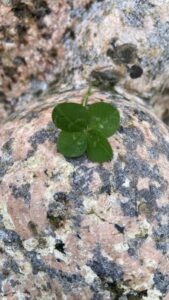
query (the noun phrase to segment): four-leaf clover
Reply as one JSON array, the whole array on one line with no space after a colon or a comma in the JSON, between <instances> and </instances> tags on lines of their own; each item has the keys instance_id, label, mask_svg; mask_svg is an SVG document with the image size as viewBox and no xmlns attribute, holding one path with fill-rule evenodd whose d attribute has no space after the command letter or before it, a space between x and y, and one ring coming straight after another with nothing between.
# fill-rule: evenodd
<instances>
[{"instance_id":1,"label":"four-leaf clover","mask_svg":"<svg viewBox=\"0 0 169 300\"><path fill-rule=\"evenodd\" d=\"M55 125L62 130L59 135L57 141L57 145L58 151L66 157L77 157L82 155L86 152L89 159L94 162L102 163L106 161L110 161L113 156L113 152L111 146L108 141L107 138L114 134L118 130L120 123L120 116L119 111L115 107L110 104L102 102L98 102L90 105L85 105L74 103L68 102L56 105L52 113L52 119Z\"/></svg>"}]
</instances>

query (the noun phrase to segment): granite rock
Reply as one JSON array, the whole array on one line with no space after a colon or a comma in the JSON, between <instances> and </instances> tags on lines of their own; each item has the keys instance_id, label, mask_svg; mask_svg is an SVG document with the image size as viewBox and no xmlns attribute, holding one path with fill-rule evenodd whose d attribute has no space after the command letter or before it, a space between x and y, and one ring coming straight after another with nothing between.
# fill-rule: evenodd
<instances>
[{"instance_id":1,"label":"granite rock","mask_svg":"<svg viewBox=\"0 0 169 300\"><path fill-rule=\"evenodd\" d=\"M68 33L74 21L70 17L70 6L66 0L58 1L49 0L23 1L13 0L15 1L1 1L0 8L0 52L1 56L0 63L1 67L0 74L0 91L3 92L4 98L2 102L0 98L1 114L5 117L5 112L10 113L16 110L16 106L27 103L32 97L32 95L37 95L47 90L49 83L58 81L64 60L64 49L62 40Z\"/></svg>"},{"instance_id":2,"label":"granite rock","mask_svg":"<svg viewBox=\"0 0 169 300\"><path fill-rule=\"evenodd\" d=\"M56 142L59 132L53 125L51 121L51 112L54 105L61 101L73 101L79 103L85 91L81 89L63 92L50 97L44 102L30 105L28 110L22 112L18 115L12 115L1 128L0 139L0 292L1 300L34 300L38 299L51 300L90 300L135 299L152 300L169 299L169 265L168 261L169 249L169 179L168 175L169 163L169 130L145 106L134 101L128 101L122 97L112 94L95 90L90 98L90 102L103 100L118 107L121 114L121 124L119 132L113 136L109 140L114 150L114 156L111 162L100 165L89 161L86 156L75 159L67 159L57 152Z\"/></svg>"},{"instance_id":3,"label":"granite rock","mask_svg":"<svg viewBox=\"0 0 169 300\"><path fill-rule=\"evenodd\" d=\"M86 7L86 11L82 14L81 19L74 28L75 40L67 40L65 47L65 52L67 49L67 75L66 80L71 81L74 86L80 86L85 82L91 80L93 71L101 72L106 69L110 71L107 76L105 73L104 80L107 78L110 84L109 89L115 84L114 89L119 93L123 94L128 93L132 96L138 96L151 104L155 111L161 119L168 120L169 112L168 74L169 66L169 25L168 0L163 0L159 1L153 0L146 0L142 1L136 0L107 0L103 1L94 1ZM100 87L100 82L97 75L98 85Z\"/></svg>"},{"instance_id":4,"label":"granite rock","mask_svg":"<svg viewBox=\"0 0 169 300\"><path fill-rule=\"evenodd\" d=\"M116 92L122 94L130 94L130 98L134 96L138 96L147 101L154 107L159 116L167 122L169 109L168 100L169 39L168 35L169 27L168 0L146 0L142 1L134 0L82 0L64 0L60 1L48 0L40 0L36 1L28 0L1 1L0 8L0 50L1 56L0 89L4 96L0 98L1 121L10 113L17 110L22 105L27 106L41 93L47 92L58 83L58 88L62 85L78 88L86 84L92 77L93 71L102 72L105 67L109 72L100 76L109 79L105 89L112 88L115 82Z\"/></svg>"}]
</instances>

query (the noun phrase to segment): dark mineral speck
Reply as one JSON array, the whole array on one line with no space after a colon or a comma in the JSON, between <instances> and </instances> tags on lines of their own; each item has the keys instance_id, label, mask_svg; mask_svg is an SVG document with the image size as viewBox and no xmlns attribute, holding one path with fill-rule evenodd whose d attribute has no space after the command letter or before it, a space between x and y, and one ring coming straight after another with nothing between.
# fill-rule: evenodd
<instances>
[{"instance_id":1,"label":"dark mineral speck","mask_svg":"<svg viewBox=\"0 0 169 300\"><path fill-rule=\"evenodd\" d=\"M120 232L122 235L124 233L125 227L124 226L119 224L116 224L114 225L118 232Z\"/></svg>"},{"instance_id":2,"label":"dark mineral speck","mask_svg":"<svg viewBox=\"0 0 169 300\"><path fill-rule=\"evenodd\" d=\"M56 240L55 247L56 250L60 251L60 252L65 254L65 244L60 240Z\"/></svg>"},{"instance_id":3,"label":"dark mineral speck","mask_svg":"<svg viewBox=\"0 0 169 300\"><path fill-rule=\"evenodd\" d=\"M140 66L136 65L133 65L130 69L129 67L129 72L130 76L132 79L136 79L142 76L143 72L143 70Z\"/></svg>"}]
</instances>

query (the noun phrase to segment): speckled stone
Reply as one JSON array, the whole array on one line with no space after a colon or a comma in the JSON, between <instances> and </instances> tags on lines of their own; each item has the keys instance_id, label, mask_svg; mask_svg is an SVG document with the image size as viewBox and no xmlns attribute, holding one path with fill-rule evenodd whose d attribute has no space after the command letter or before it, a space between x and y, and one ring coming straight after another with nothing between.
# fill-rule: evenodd
<instances>
[{"instance_id":1,"label":"speckled stone","mask_svg":"<svg viewBox=\"0 0 169 300\"><path fill-rule=\"evenodd\" d=\"M48 87L51 82L57 82L60 75L61 67L64 61L64 48L62 39L69 34L69 28L73 27L74 20L70 18L70 13L71 7L67 0L39 0L35 1L31 0L23 1L14 0L12 1L1 1L0 6L0 63L1 67L0 74L0 93L3 92L4 96L3 102L0 100L0 119L5 118L7 113L10 113L16 110L16 106L27 103L32 97L32 95L37 95L47 90Z\"/></svg>"},{"instance_id":2,"label":"speckled stone","mask_svg":"<svg viewBox=\"0 0 169 300\"><path fill-rule=\"evenodd\" d=\"M64 0L14 0L5 0L0 2L0 91L0 122L7 117L7 115L16 110L21 104L26 105L33 99L47 90L52 85L64 80L64 75L67 63L68 51L65 52L65 45L67 45L67 40L71 41L75 39L74 32L74 27L78 21L79 17L71 13L76 10L85 11L85 6L90 4L91 0L76 1ZM3 99L1 96L3 92Z\"/></svg>"},{"instance_id":3,"label":"speckled stone","mask_svg":"<svg viewBox=\"0 0 169 300\"><path fill-rule=\"evenodd\" d=\"M58 83L59 89L61 84L77 88L81 87L86 84L86 81L91 80L91 74L93 70L101 70L106 67L110 73L105 75L109 84L105 88L110 88L115 83L117 92L124 95L128 93L133 96L138 96L150 102L160 117L169 123L168 79L169 61L169 25L168 0L82 0L36 0L18 1L1 1L0 8L0 52L1 56L0 85L0 91L5 94L2 102L0 93L0 122L10 113L17 110L21 105L28 106L38 95L47 91Z\"/></svg>"},{"instance_id":4,"label":"speckled stone","mask_svg":"<svg viewBox=\"0 0 169 300\"><path fill-rule=\"evenodd\" d=\"M168 76L169 62L169 34L168 36L169 25L168 0L163 0L159 1L153 0L146 0L142 1L136 0L106 0L104 1L93 1L81 18L81 21L75 26L74 31L76 37L74 41L69 40L66 45L68 50L68 65L71 71L75 70L73 78L76 84L80 84L79 78L84 80L89 78L91 70L98 68L106 67L114 72L118 72L118 81L119 87L133 94L139 95L145 99L149 99L156 94L167 80ZM138 74L138 77L132 78L130 69L134 66L138 66L142 68L143 73Z\"/></svg>"},{"instance_id":5,"label":"speckled stone","mask_svg":"<svg viewBox=\"0 0 169 300\"><path fill-rule=\"evenodd\" d=\"M59 132L51 122L51 111L56 102L67 100L77 102L81 100L84 90L77 91L66 91L49 98L46 102L32 105L27 112L22 112L17 116L13 115L1 128L0 139L0 292L1 300L34 300L38 299L51 300L88 300L137 299L152 300L169 299L169 265L168 261L169 249L169 179L168 175L169 165L169 131L147 108L140 104L114 96L108 93L95 91L91 97L90 102L104 100L117 106L121 113L121 126L119 132L113 136L109 140L114 150L114 156L111 162L100 165L89 161L86 156L75 159L67 159L57 152L56 142Z\"/></svg>"}]
</instances>

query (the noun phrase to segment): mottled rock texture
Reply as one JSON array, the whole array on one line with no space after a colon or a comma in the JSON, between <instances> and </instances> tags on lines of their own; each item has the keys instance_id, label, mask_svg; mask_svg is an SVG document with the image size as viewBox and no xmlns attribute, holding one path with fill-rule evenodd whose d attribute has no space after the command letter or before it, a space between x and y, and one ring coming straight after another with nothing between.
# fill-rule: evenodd
<instances>
[{"instance_id":1,"label":"mottled rock texture","mask_svg":"<svg viewBox=\"0 0 169 300\"><path fill-rule=\"evenodd\" d=\"M68 59L69 70L72 70L72 65L75 71L73 78L77 85L80 77L84 81L90 78L91 70L103 67L106 67L112 71L112 76L116 85L116 89L122 93L128 92L130 94L139 96L148 101L155 107L156 113L162 118L167 119L169 110L168 76L169 64L169 23L168 0L163 0L159 1L153 0L107 0L103 1L93 1L84 14L80 22L75 26L74 30L76 38L73 42L71 41L67 42L69 52Z\"/></svg>"},{"instance_id":2,"label":"mottled rock texture","mask_svg":"<svg viewBox=\"0 0 169 300\"><path fill-rule=\"evenodd\" d=\"M142 99L148 101L155 107L156 113L168 123L168 107L169 23L168 0L80 0L36 0L3 0L0 4L0 122L2 122L0 134L0 300L130 300L134 299L153 300L169 300L169 176L169 131L142 103ZM67 159L57 152L56 141L59 131L55 129L51 121L51 111L56 102L65 100L79 102L85 91L80 89L91 79L101 90L93 94L91 102L102 99L117 106L121 112L121 126L119 132L109 140L115 152L112 162L101 165L92 163L84 156L78 159ZM59 93L64 86L77 89ZM12 112L16 113L7 118Z\"/></svg>"},{"instance_id":3,"label":"mottled rock texture","mask_svg":"<svg viewBox=\"0 0 169 300\"><path fill-rule=\"evenodd\" d=\"M39 0L35 1L31 0L3 0L0 5L0 52L1 56L0 65L0 96L1 120L6 117L7 112L16 111L21 104L27 105L31 100L35 101L31 94L38 94L47 90L57 83L76 87L83 86L90 77L92 71L103 67L111 70L111 86L116 82L116 90L123 94L127 93L138 96L150 102L155 108L157 114L168 122L169 109L168 92L169 44L169 23L168 0L103 0ZM108 76L110 81L110 73Z\"/></svg>"},{"instance_id":4,"label":"mottled rock texture","mask_svg":"<svg viewBox=\"0 0 169 300\"><path fill-rule=\"evenodd\" d=\"M137 299L152 300L169 299L169 265L168 261L169 249L169 179L168 175L169 165L169 131L159 120L142 105L104 92L95 91L91 97L90 102L104 100L117 106L121 113L121 126L119 132L109 139L114 151L114 157L112 161L101 165L91 162L84 156L77 159L67 159L57 152L56 141L59 132L51 122L51 111L56 102L68 100L80 103L84 90L64 92L54 96L42 103L32 105L28 111L12 117L1 127L0 142L0 293L2 300L34 300L38 299L51 300L110 300L115 299L126 300Z\"/></svg>"},{"instance_id":5,"label":"mottled rock texture","mask_svg":"<svg viewBox=\"0 0 169 300\"><path fill-rule=\"evenodd\" d=\"M0 102L5 105L5 109L9 112L14 111L18 102L24 102L28 100L32 93L36 94L47 89L49 82L58 80L60 70L59 66L64 57L64 51L61 40L64 36L72 23L69 17L70 6L66 0L57 1L53 0L22 1L14 0L7 3L4 0L0 5L0 53L1 57L0 64L0 89L4 96L0 98Z\"/></svg>"}]
</instances>

